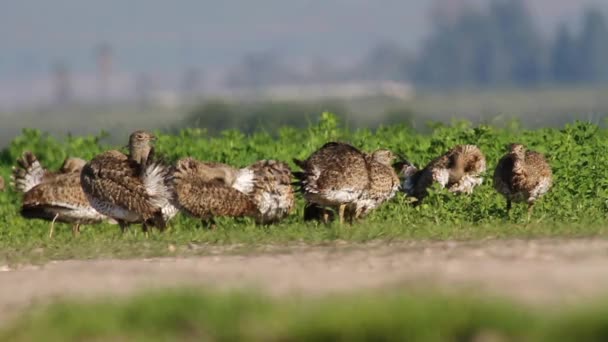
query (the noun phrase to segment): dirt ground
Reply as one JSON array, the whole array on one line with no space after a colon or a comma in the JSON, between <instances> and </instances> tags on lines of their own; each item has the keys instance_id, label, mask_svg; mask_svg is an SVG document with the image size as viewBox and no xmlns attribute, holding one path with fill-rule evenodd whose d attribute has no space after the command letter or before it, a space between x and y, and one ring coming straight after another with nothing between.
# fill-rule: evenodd
<instances>
[{"instance_id":1,"label":"dirt ground","mask_svg":"<svg viewBox=\"0 0 608 342\"><path fill-rule=\"evenodd\" d=\"M200 257L121 260L75 260L51 262L41 266L23 266L13 269L6 266L0 268L0 322L29 306L61 297L131 294L138 290L180 286L207 286L220 289L253 288L275 295L298 294L314 295L338 291L392 287L408 289L432 289L482 292L515 299L528 303L576 303L594 298L598 295L608 295L608 239L548 240L490 240L470 242L420 242L376 243L357 245L338 243L328 246L279 248L269 245L264 251L246 254L222 253L221 249L214 250L212 255Z\"/></svg>"}]
</instances>

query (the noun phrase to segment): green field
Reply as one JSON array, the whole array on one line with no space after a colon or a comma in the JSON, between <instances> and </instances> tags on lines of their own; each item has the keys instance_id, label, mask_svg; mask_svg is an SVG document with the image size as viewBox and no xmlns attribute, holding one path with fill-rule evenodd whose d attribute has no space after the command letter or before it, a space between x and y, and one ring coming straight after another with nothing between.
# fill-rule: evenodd
<instances>
[{"instance_id":1,"label":"green field","mask_svg":"<svg viewBox=\"0 0 608 342\"><path fill-rule=\"evenodd\" d=\"M326 225L302 222L303 201L299 200L297 210L279 225L257 227L251 219L220 219L216 230L205 229L200 221L181 215L172 221L170 231L155 232L146 238L135 225L123 236L117 226L107 224L85 227L80 237L73 238L67 225L57 224L57 235L51 240L47 238L49 223L37 220L25 220L19 216L20 196L10 190L0 194L0 259L10 263L72 258L123 257L205 253L205 249L192 246L239 244L246 249L266 244L321 243L338 240L358 241L404 239L464 239L492 237L571 236L605 235L607 231L608 195L608 130L589 123L576 122L559 129L526 130L517 127L499 128L488 126L473 126L463 121L448 126L436 124L431 133L419 133L404 125L394 125L372 130L350 130L342 127L333 115L324 115L307 129L283 128L273 134L264 131L246 135L238 131L226 131L217 137L210 137L203 130L185 129L175 135L158 134L157 150L169 162L186 156L244 166L259 159L276 159L291 162L292 158L304 158L327 141L344 139L367 151L379 148L388 148L404 155L417 165L423 165L457 143L477 144L487 154L488 170L484 184L470 196L456 196L435 188L421 206L413 207L401 193L363 221L352 226ZM538 201L531 222L526 222L525 205L516 206L509 217L505 216L504 199L493 190L491 183L493 168L510 142L521 142L538 151L545 153L554 171L554 186L547 196ZM0 153L0 174L8 180L11 167L24 150L32 150L51 169L58 167L66 156L89 158L108 148L103 137L68 137L60 141L39 131L27 130Z\"/></svg>"},{"instance_id":2,"label":"green field","mask_svg":"<svg viewBox=\"0 0 608 342\"><path fill-rule=\"evenodd\" d=\"M187 289L145 293L127 300L108 299L85 302L59 302L47 308L31 311L0 331L0 339L7 341L85 341L93 340L134 341L395 341L605 341L608 337L608 302L600 301L591 307L579 308L531 308L495 299L482 300L469 296L453 296L438 294L389 291L382 294L362 293L310 299L299 297L274 299L261 295L238 293L214 293Z\"/></svg>"}]
</instances>

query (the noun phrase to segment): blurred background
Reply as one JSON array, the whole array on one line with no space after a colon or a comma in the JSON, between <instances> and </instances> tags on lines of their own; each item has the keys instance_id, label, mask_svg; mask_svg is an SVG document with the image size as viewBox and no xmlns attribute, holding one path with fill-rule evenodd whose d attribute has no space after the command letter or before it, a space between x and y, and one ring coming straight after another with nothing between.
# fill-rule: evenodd
<instances>
[{"instance_id":1,"label":"blurred background","mask_svg":"<svg viewBox=\"0 0 608 342\"><path fill-rule=\"evenodd\" d=\"M427 122L460 119L499 125L556 126L577 119L603 124L608 112L608 0L307 0L295 1L273 0L179 1L143 0L122 1L22 0L3 3L0 20L0 147L4 146L25 127L42 129L58 135L108 132L120 142L131 129L144 128L172 131L185 127L205 127L212 135L227 128L271 130L283 125L305 126L324 110L336 112L350 127L370 127L399 122L424 131Z\"/></svg>"}]
</instances>

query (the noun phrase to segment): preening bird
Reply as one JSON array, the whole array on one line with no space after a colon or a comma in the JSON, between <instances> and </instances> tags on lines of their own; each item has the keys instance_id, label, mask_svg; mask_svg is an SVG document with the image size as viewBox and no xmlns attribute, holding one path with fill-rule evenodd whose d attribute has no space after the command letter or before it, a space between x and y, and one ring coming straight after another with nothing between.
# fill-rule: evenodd
<instances>
[{"instance_id":1,"label":"preening bird","mask_svg":"<svg viewBox=\"0 0 608 342\"><path fill-rule=\"evenodd\" d=\"M172 168L154 159L152 143L156 138L152 133L140 130L131 134L129 140L129 152L128 156L117 150L107 151L97 156L85 165L81 173L81 181L83 189L92 207L117 221L123 231L131 223L141 223L143 230L147 232L148 226L153 226L163 230L168 222L178 211L172 186Z\"/></svg>"},{"instance_id":2,"label":"preening bird","mask_svg":"<svg viewBox=\"0 0 608 342\"><path fill-rule=\"evenodd\" d=\"M217 216L241 217L245 216L255 218L258 223L271 223L279 221L291 212L295 204L295 200L291 182L291 171L286 163L270 160L262 160L240 170L224 164L198 161L192 158L185 158L178 161L175 168L174 179L175 190L180 207L191 215L210 222Z\"/></svg>"},{"instance_id":3,"label":"preening bird","mask_svg":"<svg viewBox=\"0 0 608 342\"><path fill-rule=\"evenodd\" d=\"M305 160L294 159L294 163L300 167L303 171L294 173L301 191L308 204L305 211L305 220L319 213L323 216L324 221L328 221L329 213L325 207L337 209L340 222L344 222L345 215L349 215L351 219L355 219L368 213L393 196L399 185L397 175L390 165L395 156L388 150L378 150L370 155L362 152L353 146L345 143L337 142L329 142L313 153Z\"/></svg>"},{"instance_id":4,"label":"preening bird","mask_svg":"<svg viewBox=\"0 0 608 342\"><path fill-rule=\"evenodd\" d=\"M439 183L442 188L447 188L449 192L458 193L472 193L475 187L482 184L483 180L481 174L486 171L486 160L484 155L478 147L474 145L457 145L442 155L434 159L421 170L419 170L412 164L407 161L400 162L401 174L404 178L402 188L404 192L408 195L416 198L418 202L428 195L428 188L435 182Z\"/></svg>"},{"instance_id":5,"label":"preening bird","mask_svg":"<svg viewBox=\"0 0 608 342\"><path fill-rule=\"evenodd\" d=\"M381 149L375 151L371 154L366 154L365 158L367 165L369 184L364 190L359 199L355 201L355 211L350 219L356 219L363 217L386 201L394 197L400 186L400 180L392 165L396 157L390 150Z\"/></svg>"},{"instance_id":6,"label":"preening bird","mask_svg":"<svg viewBox=\"0 0 608 342\"><path fill-rule=\"evenodd\" d=\"M12 180L16 191L23 193L23 201L21 209L21 215L27 218L45 219L51 221L49 237L53 235L55 222L73 223L73 234L79 233L81 224L99 223L109 218L95 210L89 203L82 189L80 182L80 173L82 166L87 162L78 158L66 158L59 172L52 172L44 168L32 152L25 152L18 161L18 166L13 168Z\"/></svg>"},{"instance_id":7,"label":"preening bird","mask_svg":"<svg viewBox=\"0 0 608 342\"><path fill-rule=\"evenodd\" d=\"M511 144L509 148L509 152L501 158L496 167L494 174L494 188L506 198L507 203L506 207L507 213L511 210L512 202L528 202L528 218L529 220L536 200L548 192L552 185L552 171L550 166L542 154L534 151L527 150L525 146L521 144Z\"/></svg>"}]
</instances>

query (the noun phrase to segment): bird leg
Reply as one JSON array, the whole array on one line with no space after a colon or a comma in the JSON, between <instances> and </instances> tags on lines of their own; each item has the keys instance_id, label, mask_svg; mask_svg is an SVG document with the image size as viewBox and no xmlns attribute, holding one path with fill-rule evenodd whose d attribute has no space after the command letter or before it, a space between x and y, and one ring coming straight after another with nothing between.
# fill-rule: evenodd
<instances>
[{"instance_id":1,"label":"bird leg","mask_svg":"<svg viewBox=\"0 0 608 342\"><path fill-rule=\"evenodd\" d=\"M72 232L73 236L78 236L80 233L80 223L77 223L72 226Z\"/></svg>"},{"instance_id":2,"label":"bird leg","mask_svg":"<svg viewBox=\"0 0 608 342\"><path fill-rule=\"evenodd\" d=\"M144 234L144 235L146 238L149 237L149 228L146 222L143 222L142 225L142 230Z\"/></svg>"},{"instance_id":3,"label":"bird leg","mask_svg":"<svg viewBox=\"0 0 608 342\"><path fill-rule=\"evenodd\" d=\"M322 220L324 224L327 224L329 222L330 216L330 212L325 208L323 208L322 213Z\"/></svg>"},{"instance_id":4,"label":"bird leg","mask_svg":"<svg viewBox=\"0 0 608 342\"><path fill-rule=\"evenodd\" d=\"M122 233L124 234L127 230L128 226L127 222L122 220L117 220L118 223Z\"/></svg>"},{"instance_id":5,"label":"bird leg","mask_svg":"<svg viewBox=\"0 0 608 342\"><path fill-rule=\"evenodd\" d=\"M213 217L209 217L211 218L203 219L202 221L203 225L207 228L211 230L215 230L217 227L216 223Z\"/></svg>"},{"instance_id":6,"label":"bird leg","mask_svg":"<svg viewBox=\"0 0 608 342\"><path fill-rule=\"evenodd\" d=\"M346 207L346 204L342 203L344 204L340 204L339 209L339 223L342 224L344 223L344 215Z\"/></svg>"},{"instance_id":7,"label":"bird leg","mask_svg":"<svg viewBox=\"0 0 608 342\"><path fill-rule=\"evenodd\" d=\"M527 218L528 223L531 219L531 217L533 210L534 206L534 202L530 202L528 203Z\"/></svg>"},{"instance_id":8,"label":"bird leg","mask_svg":"<svg viewBox=\"0 0 608 342\"><path fill-rule=\"evenodd\" d=\"M54 226L55 222L59 215L59 213L57 213L54 217L51 223L49 234L49 238L52 238L53 236L54 230Z\"/></svg>"}]
</instances>

